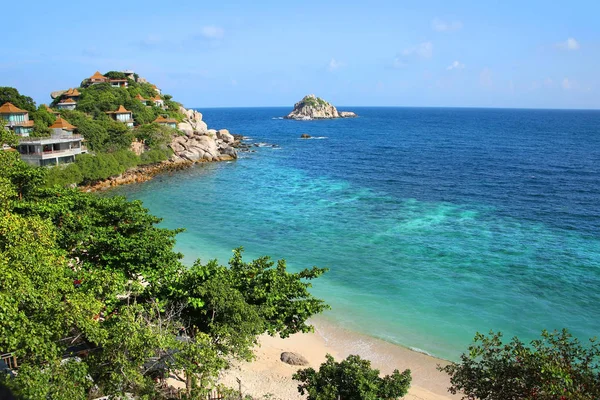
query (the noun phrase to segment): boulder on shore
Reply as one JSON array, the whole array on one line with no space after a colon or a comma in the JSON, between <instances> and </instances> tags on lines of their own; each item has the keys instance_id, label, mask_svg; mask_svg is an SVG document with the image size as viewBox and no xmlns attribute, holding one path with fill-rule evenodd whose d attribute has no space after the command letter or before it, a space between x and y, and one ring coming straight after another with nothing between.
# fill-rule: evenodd
<instances>
[{"instance_id":1,"label":"boulder on shore","mask_svg":"<svg viewBox=\"0 0 600 400\"><path fill-rule=\"evenodd\" d=\"M282 362L292 365L303 366L310 364L309 363L307 359L306 361L306 358L299 354L291 352L282 352L280 358Z\"/></svg>"},{"instance_id":2,"label":"boulder on shore","mask_svg":"<svg viewBox=\"0 0 600 400\"><path fill-rule=\"evenodd\" d=\"M181 160L194 162L211 161L220 161L236 159L238 157L236 148L234 148L239 141L225 129L218 130L209 129L204 121L202 121L202 114L197 111L181 107L180 112L185 116L183 121L178 124L178 128L183 134L172 139L169 147L173 150L172 161L176 161Z\"/></svg>"},{"instance_id":3,"label":"boulder on shore","mask_svg":"<svg viewBox=\"0 0 600 400\"><path fill-rule=\"evenodd\" d=\"M325 119L356 117L357 115L352 112L338 112L335 106L324 100L312 94L306 96L300 101L294 105L293 111L283 118L287 119L302 120Z\"/></svg>"}]
</instances>

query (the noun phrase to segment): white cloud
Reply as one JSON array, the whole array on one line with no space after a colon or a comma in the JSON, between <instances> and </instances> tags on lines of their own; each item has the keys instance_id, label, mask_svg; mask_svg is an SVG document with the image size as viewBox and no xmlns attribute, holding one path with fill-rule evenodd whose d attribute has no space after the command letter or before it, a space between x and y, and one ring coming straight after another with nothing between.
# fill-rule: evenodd
<instances>
[{"instance_id":1,"label":"white cloud","mask_svg":"<svg viewBox=\"0 0 600 400\"><path fill-rule=\"evenodd\" d=\"M413 47L407 48L403 50L402 55L408 57L415 55L421 58L431 58L433 54L433 46L432 42L428 41L429 42L424 42L417 45Z\"/></svg>"},{"instance_id":2,"label":"white cloud","mask_svg":"<svg viewBox=\"0 0 600 400\"><path fill-rule=\"evenodd\" d=\"M458 69L462 69L466 66L458 61L454 61L453 63L449 65L446 69L449 70Z\"/></svg>"},{"instance_id":3,"label":"white cloud","mask_svg":"<svg viewBox=\"0 0 600 400\"><path fill-rule=\"evenodd\" d=\"M480 72L479 79L480 85L485 88L490 88L492 87L494 83L493 84L492 70L486 67Z\"/></svg>"},{"instance_id":4,"label":"white cloud","mask_svg":"<svg viewBox=\"0 0 600 400\"><path fill-rule=\"evenodd\" d=\"M556 44L558 48L565 50L572 51L578 50L580 49L580 45L578 41L574 38L570 37L566 41L560 42Z\"/></svg>"},{"instance_id":5,"label":"white cloud","mask_svg":"<svg viewBox=\"0 0 600 400\"><path fill-rule=\"evenodd\" d=\"M223 38L224 34L224 30L218 26L210 25L202 27L201 31L201 35L206 38L211 39L219 39Z\"/></svg>"},{"instance_id":6,"label":"white cloud","mask_svg":"<svg viewBox=\"0 0 600 400\"><path fill-rule=\"evenodd\" d=\"M448 32L461 30L463 26L462 22L457 20L451 21L445 21L439 18L434 18L431 24L433 30L440 32Z\"/></svg>"},{"instance_id":7,"label":"white cloud","mask_svg":"<svg viewBox=\"0 0 600 400\"><path fill-rule=\"evenodd\" d=\"M328 65L328 70L332 72L344 66L345 64L342 62L338 61L334 58L331 58L331 59Z\"/></svg>"}]
</instances>

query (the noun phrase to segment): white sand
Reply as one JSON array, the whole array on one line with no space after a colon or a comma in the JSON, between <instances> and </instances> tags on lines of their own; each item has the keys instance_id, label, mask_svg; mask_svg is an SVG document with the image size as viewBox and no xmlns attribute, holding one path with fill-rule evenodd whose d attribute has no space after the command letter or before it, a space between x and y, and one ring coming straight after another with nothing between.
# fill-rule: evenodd
<instances>
[{"instance_id":1,"label":"white sand","mask_svg":"<svg viewBox=\"0 0 600 400\"><path fill-rule=\"evenodd\" d=\"M290 378L300 367L288 365L280 361L280 354L284 351L295 352L305 357L313 368L318 369L321 363L325 361L325 356L328 352L339 362L350 354L357 354L372 361L372 367L378 368L383 374L389 374L395 369L403 370L409 367L413 378L409 394L403 398L413 400L440 400L457 399L461 397L448 394L449 378L445 373L438 372L436 368L438 364L446 365L445 361L373 338L344 330L320 321L312 321L316 328L315 334L297 334L286 339L274 338L264 334L260 339L261 346L256 349L256 360L250 363L237 363L229 370L223 373L220 382L232 388L238 388L236 377L242 381L242 392L258 398L268 394L270 399L292 400L306 398L299 395L297 388L298 382Z\"/></svg>"}]
</instances>

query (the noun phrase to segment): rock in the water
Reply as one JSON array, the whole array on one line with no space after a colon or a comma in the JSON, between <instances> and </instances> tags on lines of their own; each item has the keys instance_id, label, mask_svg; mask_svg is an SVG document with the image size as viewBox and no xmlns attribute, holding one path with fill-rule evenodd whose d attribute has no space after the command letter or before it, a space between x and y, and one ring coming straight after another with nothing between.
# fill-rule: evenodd
<instances>
[{"instance_id":1,"label":"rock in the water","mask_svg":"<svg viewBox=\"0 0 600 400\"><path fill-rule=\"evenodd\" d=\"M233 143L235 140L233 135L231 135L227 129L222 129L217 131L217 138L222 140L227 143Z\"/></svg>"},{"instance_id":2,"label":"rock in the water","mask_svg":"<svg viewBox=\"0 0 600 400\"><path fill-rule=\"evenodd\" d=\"M326 101L311 94L306 96L299 102L295 104L292 112L283 118L290 119L301 120L324 119L329 119L340 118L342 117L338 112L335 106ZM346 112L347 115L351 112ZM356 116L353 112L354 116Z\"/></svg>"},{"instance_id":3,"label":"rock in the water","mask_svg":"<svg viewBox=\"0 0 600 400\"><path fill-rule=\"evenodd\" d=\"M296 353L290 352L283 352L280 357L281 361L288 364L293 365L304 366L309 364L308 361L303 356Z\"/></svg>"},{"instance_id":4,"label":"rock in the water","mask_svg":"<svg viewBox=\"0 0 600 400\"><path fill-rule=\"evenodd\" d=\"M300 138L301 137L303 139L309 139L313 136L311 136L307 134L301 134Z\"/></svg>"},{"instance_id":5,"label":"rock in the water","mask_svg":"<svg viewBox=\"0 0 600 400\"><path fill-rule=\"evenodd\" d=\"M339 114L340 117L343 118L353 118L357 117L357 114L353 112L344 111L340 111Z\"/></svg>"}]
</instances>

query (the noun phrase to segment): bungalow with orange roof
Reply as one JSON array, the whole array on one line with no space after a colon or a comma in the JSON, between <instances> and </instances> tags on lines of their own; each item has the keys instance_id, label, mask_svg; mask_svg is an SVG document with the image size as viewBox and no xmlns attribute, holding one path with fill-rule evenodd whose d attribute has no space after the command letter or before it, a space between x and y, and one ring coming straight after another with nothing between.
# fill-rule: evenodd
<instances>
[{"instance_id":1,"label":"bungalow with orange roof","mask_svg":"<svg viewBox=\"0 0 600 400\"><path fill-rule=\"evenodd\" d=\"M9 102L5 102L0 108L0 116L4 121L4 126L5 126L15 132L18 136L27 137L33 131L34 121L29 119L28 111L20 109Z\"/></svg>"},{"instance_id":2,"label":"bungalow with orange roof","mask_svg":"<svg viewBox=\"0 0 600 400\"><path fill-rule=\"evenodd\" d=\"M176 119L170 118L166 118L162 115L158 117L152 122L162 125L177 129L176 128L178 123Z\"/></svg>"},{"instance_id":3,"label":"bungalow with orange roof","mask_svg":"<svg viewBox=\"0 0 600 400\"><path fill-rule=\"evenodd\" d=\"M145 105L148 105L148 100L144 98L139 94L138 93L135 97L135 99L139 100L141 102Z\"/></svg>"},{"instance_id":4,"label":"bungalow with orange roof","mask_svg":"<svg viewBox=\"0 0 600 400\"><path fill-rule=\"evenodd\" d=\"M155 85L153 84L151 85L154 90L159 94L157 95L162 95L161 89L160 89Z\"/></svg>"},{"instance_id":5,"label":"bungalow with orange roof","mask_svg":"<svg viewBox=\"0 0 600 400\"><path fill-rule=\"evenodd\" d=\"M63 99L58 103L56 105L57 108L61 110L73 110L75 109L77 105L76 101L69 97L70 98Z\"/></svg>"},{"instance_id":6,"label":"bungalow with orange roof","mask_svg":"<svg viewBox=\"0 0 600 400\"><path fill-rule=\"evenodd\" d=\"M118 109L119 110L108 112L106 113L114 119L114 120L125 123L128 127L133 127L134 123L132 112L125 109L123 105L120 105Z\"/></svg>"},{"instance_id":7,"label":"bungalow with orange roof","mask_svg":"<svg viewBox=\"0 0 600 400\"><path fill-rule=\"evenodd\" d=\"M98 71L96 71L95 74L90 77L86 80L85 79L86 85L86 86L90 86L95 84L108 82L109 80L108 78L103 75Z\"/></svg>"},{"instance_id":8,"label":"bungalow with orange roof","mask_svg":"<svg viewBox=\"0 0 600 400\"><path fill-rule=\"evenodd\" d=\"M164 101L160 96L156 96L150 100L158 107L164 108L165 104L164 105Z\"/></svg>"},{"instance_id":9,"label":"bungalow with orange roof","mask_svg":"<svg viewBox=\"0 0 600 400\"><path fill-rule=\"evenodd\" d=\"M78 101L81 94L76 87L75 89L71 88L69 88L62 96L65 98L70 98L74 100L76 102Z\"/></svg>"},{"instance_id":10,"label":"bungalow with orange roof","mask_svg":"<svg viewBox=\"0 0 600 400\"><path fill-rule=\"evenodd\" d=\"M43 105L48 112L56 116L59 116L60 114L60 112L55 111L47 105L45 104L43 104Z\"/></svg>"},{"instance_id":11,"label":"bungalow with orange roof","mask_svg":"<svg viewBox=\"0 0 600 400\"><path fill-rule=\"evenodd\" d=\"M83 136L74 134L76 127L71 124L59 116L50 128L53 132L51 136L47 138L24 138L20 139L17 149L21 155L22 160L34 166L52 166L76 161L74 156L87 152L86 148L83 144Z\"/></svg>"}]
</instances>

